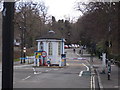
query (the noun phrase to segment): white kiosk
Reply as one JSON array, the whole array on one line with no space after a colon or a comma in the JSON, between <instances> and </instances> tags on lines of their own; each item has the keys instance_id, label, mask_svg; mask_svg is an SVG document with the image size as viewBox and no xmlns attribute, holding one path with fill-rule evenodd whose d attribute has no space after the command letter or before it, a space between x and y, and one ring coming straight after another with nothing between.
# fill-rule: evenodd
<instances>
[{"instance_id":1,"label":"white kiosk","mask_svg":"<svg viewBox=\"0 0 120 90\"><path fill-rule=\"evenodd\" d=\"M38 51L44 51L48 54L47 55L45 59L47 60L45 61L50 61L50 64L53 65L57 65L62 66L66 65L66 63L65 65L66 61L62 59L62 55L66 54L64 52L64 45L65 39L59 37L59 35L58 35L52 30L50 30L47 34L41 37L37 40L36 40L38 43Z\"/></svg>"}]
</instances>

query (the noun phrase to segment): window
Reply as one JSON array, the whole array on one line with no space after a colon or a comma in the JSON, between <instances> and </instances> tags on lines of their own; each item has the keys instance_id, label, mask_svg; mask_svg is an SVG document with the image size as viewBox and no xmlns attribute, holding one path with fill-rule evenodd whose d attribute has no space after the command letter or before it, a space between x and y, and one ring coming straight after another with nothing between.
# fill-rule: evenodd
<instances>
[{"instance_id":1,"label":"window","mask_svg":"<svg viewBox=\"0 0 120 90\"><path fill-rule=\"evenodd\" d=\"M61 44L62 43L58 42L58 55L61 55Z\"/></svg>"},{"instance_id":2,"label":"window","mask_svg":"<svg viewBox=\"0 0 120 90\"><path fill-rule=\"evenodd\" d=\"M48 55L52 55L52 45L51 41L48 45L48 49L49 47L48 51Z\"/></svg>"},{"instance_id":3,"label":"window","mask_svg":"<svg viewBox=\"0 0 120 90\"><path fill-rule=\"evenodd\" d=\"M40 42L40 50L43 51L43 42Z\"/></svg>"}]
</instances>

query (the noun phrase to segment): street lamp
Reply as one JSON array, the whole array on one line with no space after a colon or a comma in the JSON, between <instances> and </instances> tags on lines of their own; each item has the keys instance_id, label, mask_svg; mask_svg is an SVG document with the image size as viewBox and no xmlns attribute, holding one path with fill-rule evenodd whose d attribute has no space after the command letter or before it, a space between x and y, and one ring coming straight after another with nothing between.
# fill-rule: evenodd
<instances>
[{"instance_id":1,"label":"street lamp","mask_svg":"<svg viewBox=\"0 0 120 90\"><path fill-rule=\"evenodd\" d=\"M23 52L24 56L23 54L24 58L24 63L25 63L26 51L26 47L23 48Z\"/></svg>"},{"instance_id":2,"label":"street lamp","mask_svg":"<svg viewBox=\"0 0 120 90\"><path fill-rule=\"evenodd\" d=\"M25 40L25 26L24 28L20 27L21 30L21 62L19 63L23 64L21 63L25 63L25 59L26 55L25 53L26 53ZM24 59L24 62L22 62L23 61Z\"/></svg>"},{"instance_id":3,"label":"street lamp","mask_svg":"<svg viewBox=\"0 0 120 90\"><path fill-rule=\"evenodd\" d=\"M23 32L22 27L20 27L21 33L21 59L20 57L21 61L20 63L22 64L23 51Z\"/></svg>"}]
</instances>

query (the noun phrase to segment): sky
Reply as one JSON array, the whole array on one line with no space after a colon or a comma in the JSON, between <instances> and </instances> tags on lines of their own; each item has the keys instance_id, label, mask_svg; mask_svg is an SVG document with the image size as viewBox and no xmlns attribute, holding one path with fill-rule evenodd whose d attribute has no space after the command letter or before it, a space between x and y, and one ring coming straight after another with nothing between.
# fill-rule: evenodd
<instances>
[{"instance_id":1,"label":"sky","mask_svg":"<svg viewBox=\"0 0 120 90\"><path fill-rule=\"evenodd\" d=\"M82 15L80 11L75 10L75 3L78 1L82 1L80 0L42 0L44 1L46 6L48 6L48 14L54 16L55 16L56 20L63 19L70 19L70 20L74 19L76 21L80 16L81 15ZM36 0L39 1L41 0ZM85 1L87 0L83 0Z\"/></svg>"},{"instance_id":2,"label":"sky","mask_svg":"<svg viewBox=\"0 0 120 90\"><path fill-rule=\"evenodd\" d=\"M44 0L46 6L48 6L48 13L53 16L55 16L56 20L61 19L70 19L68 18L73 19L73 18L76 19L81 15L81 12L76 10L75 9L75 3L79 0Z\"/></svg>"}]
</instances>

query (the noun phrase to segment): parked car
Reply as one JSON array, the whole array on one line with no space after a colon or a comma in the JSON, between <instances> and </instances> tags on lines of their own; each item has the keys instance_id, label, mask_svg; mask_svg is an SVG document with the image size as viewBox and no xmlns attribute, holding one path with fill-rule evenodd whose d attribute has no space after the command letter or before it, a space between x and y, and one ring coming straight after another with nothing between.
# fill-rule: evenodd
<instances>
[{"instance_id":1,"label":"parked car","mask_svg":"<svg viewBox=\"0 0 120 90\"><path fill-rule=\"evenodd\" d=\"M68 47L68 45L64 45L64 48L67 49Z\"/></svg>"}]
</instances>

